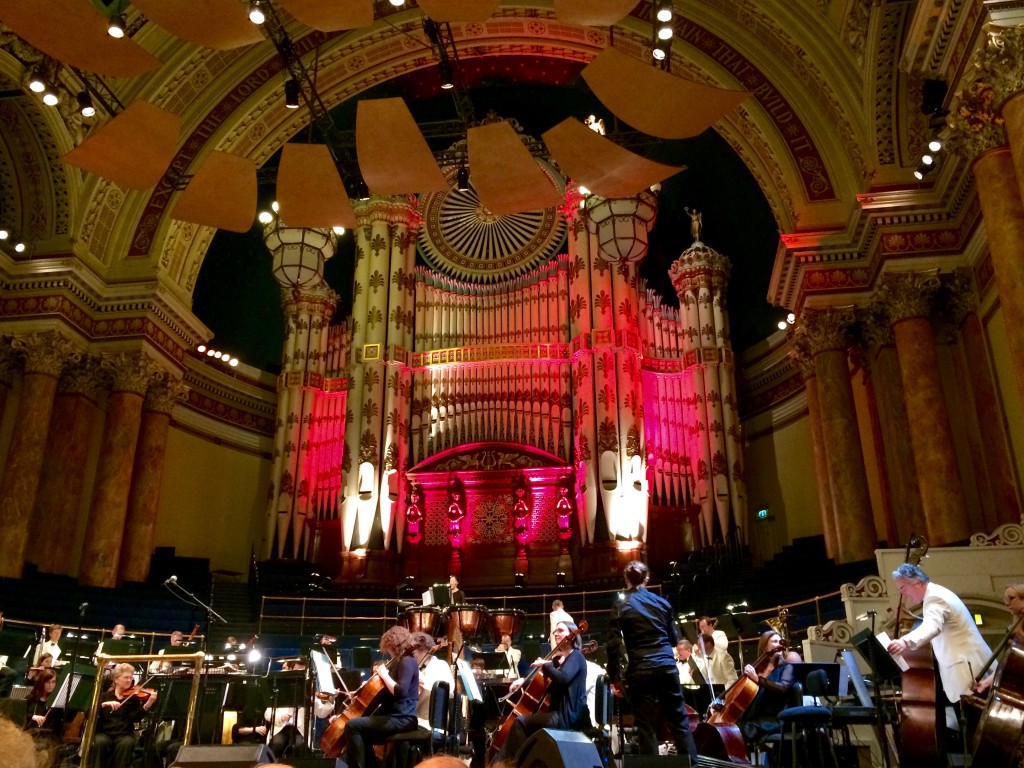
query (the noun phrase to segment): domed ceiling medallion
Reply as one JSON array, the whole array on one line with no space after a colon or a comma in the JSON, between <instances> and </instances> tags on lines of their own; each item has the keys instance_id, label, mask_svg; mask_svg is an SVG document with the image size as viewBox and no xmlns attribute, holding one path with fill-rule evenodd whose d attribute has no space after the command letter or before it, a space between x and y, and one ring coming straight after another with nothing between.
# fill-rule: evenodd
<instances>
[{"instance_id":1,"label":"domed ceiling medallion","mask_svg":"<svg viewBox=\"0 0 1024 768\"><path fill-rule=\"evenodd\" d=\"M565 240L567 224L559 208L551 208L508 215L494 215L483 206L473 188L470 175L470 189L461 192L454 187L458 166L449 166L443 169L451 187L445 192L423 194L420 198L421 210L424 218L419 237L419 251L429 266L439 272L468 282L481 283L495 283L522 274L544 262L557 253ZM560 192L564 192L565 180L550 163L538 158L538 163Z\"/></svg>"}]
</instances>

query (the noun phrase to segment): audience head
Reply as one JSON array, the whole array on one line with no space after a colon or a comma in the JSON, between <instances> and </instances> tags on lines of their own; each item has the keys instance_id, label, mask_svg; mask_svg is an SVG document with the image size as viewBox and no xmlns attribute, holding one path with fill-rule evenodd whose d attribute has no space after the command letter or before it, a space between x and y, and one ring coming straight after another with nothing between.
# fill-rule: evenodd
<instances>
[{"instance_id":1,"label":"audience head","mask_svg":"<svg viewBox=\"0 0 1024 768\"><path fill-rule=\"evenodd\" d=\"M9 720L4 718L0 718L0 754L4 754L3 763L6 768L46 768L54 763L49 750L41 750L37 751L35 743L31 736Z\"/></svg>"},{"instance_id":2,"label":"audience head","mask_svg":"<svg viewBox=\"0 0 1024 768\"><path fill-rule=\"evenodd\" d=\"M643 586L649 578L649 570L647 565L643 562L634 560L628 563L625 567L623 573L627 586L631 589Z\"/></svg>"},{"instance_id":3,"label":"audience head","mask_svg":"<svg viewBox=\"0 0 1024 768\"><path fill-rule=\"evenodd\" d=\"M414 768L465 768L465 763L455 757L448 755L436 755L418 763ZM498 764L492 763L492 768L498 768ZM513 768L506 764L501 764L507 768Z\"/></svg>"}]
</instances>

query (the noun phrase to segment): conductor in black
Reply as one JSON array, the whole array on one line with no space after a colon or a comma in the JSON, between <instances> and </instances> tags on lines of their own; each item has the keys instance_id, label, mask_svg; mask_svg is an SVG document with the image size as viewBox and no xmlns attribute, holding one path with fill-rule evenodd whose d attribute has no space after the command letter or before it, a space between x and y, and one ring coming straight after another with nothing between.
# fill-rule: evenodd
<instances>
[{"instance_id":1,"label":"conductor in black","mask_svg":"<svg viewBox=\"0 0 1024 768\"><path fill-rule=\"evenodd\" d=\"M645 589L649 578L649 568L641 561L632 561L623 569L627 592L612 608L608 628L608 670L612 691L616 697L627 696L633 708L639 739L640 754L658 754L655 722L659 708L674 739L678 755L688 755L693 762L698 756L694 740L686 721L684 700L673 654L679 638L671 607L667 600Z\"/></svg>"}]
</instances>

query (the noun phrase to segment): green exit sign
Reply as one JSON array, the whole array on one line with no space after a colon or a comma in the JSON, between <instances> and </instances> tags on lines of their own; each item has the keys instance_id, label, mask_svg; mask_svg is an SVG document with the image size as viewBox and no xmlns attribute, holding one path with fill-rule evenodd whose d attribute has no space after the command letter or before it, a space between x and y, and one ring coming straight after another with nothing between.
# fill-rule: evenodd
<instances>
[{"instance_id":1,"label":"green exit sign","mask_svg":"<svg viewBox=\"0 0 1024 768\"><path fill-rule=\"evenodd\" d=\"M769 507L761 507L756 512L756 519L759 521L769 521L773 519L769 512Z\"/></svg>"}]
</instances>

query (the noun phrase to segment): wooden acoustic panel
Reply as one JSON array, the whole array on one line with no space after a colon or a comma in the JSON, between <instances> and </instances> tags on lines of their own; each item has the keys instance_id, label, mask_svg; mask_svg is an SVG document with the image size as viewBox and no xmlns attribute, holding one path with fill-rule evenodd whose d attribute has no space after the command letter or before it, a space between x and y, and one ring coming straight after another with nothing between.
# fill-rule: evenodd
<instances>
[{"instance_id":1,"label":"wooden acoustic panel","mask_svg":"<svg viewBox=\"0 0 1024 768\"><path fill-rule=\"evenodd\" d=\"M278 4L306 25L324 32L331 32L369 27L374 23L374 7L373 0L277 0Z\"/></svg>"},{"instance_id":2,"label":"wooden acoustic panel","mask_svg":"<svg viewBox=\"0 0 1024 768\"><path fill-rule=\"evenodd\" d=\"M234 232L247 232L255 221L257 202L257 187L256 166L252 160L220 151L213 151L206 158L178 200L172 214L174 218Z\"/></svg>"},{"instance_id":3,"label":"wooden acoustic panel","mask_svg":"<svg viewBox=\"0 0 1024 768\"><path fill-rule=\"evenodd\" d=\"M265 39L258 26L249 21L245 5L237 0L131 0L133 4L153 22L179 38L199 45L217 50L230 50L247 45L263 42Z\"/></svg>"},{"instance_id":4,"label":"wooden acoustic panel","mask_svg":"<svg viewBox=\"0 0 1024 768\"><path fill-rule=\"evenodd\" d=\"M289 144L284 145L278 171L276 192L281 221L288 226L318 228L341 226L353 229L356 225L356 218L351 203L327 146L320 144Z\"/></svg>"}]
</instances>

